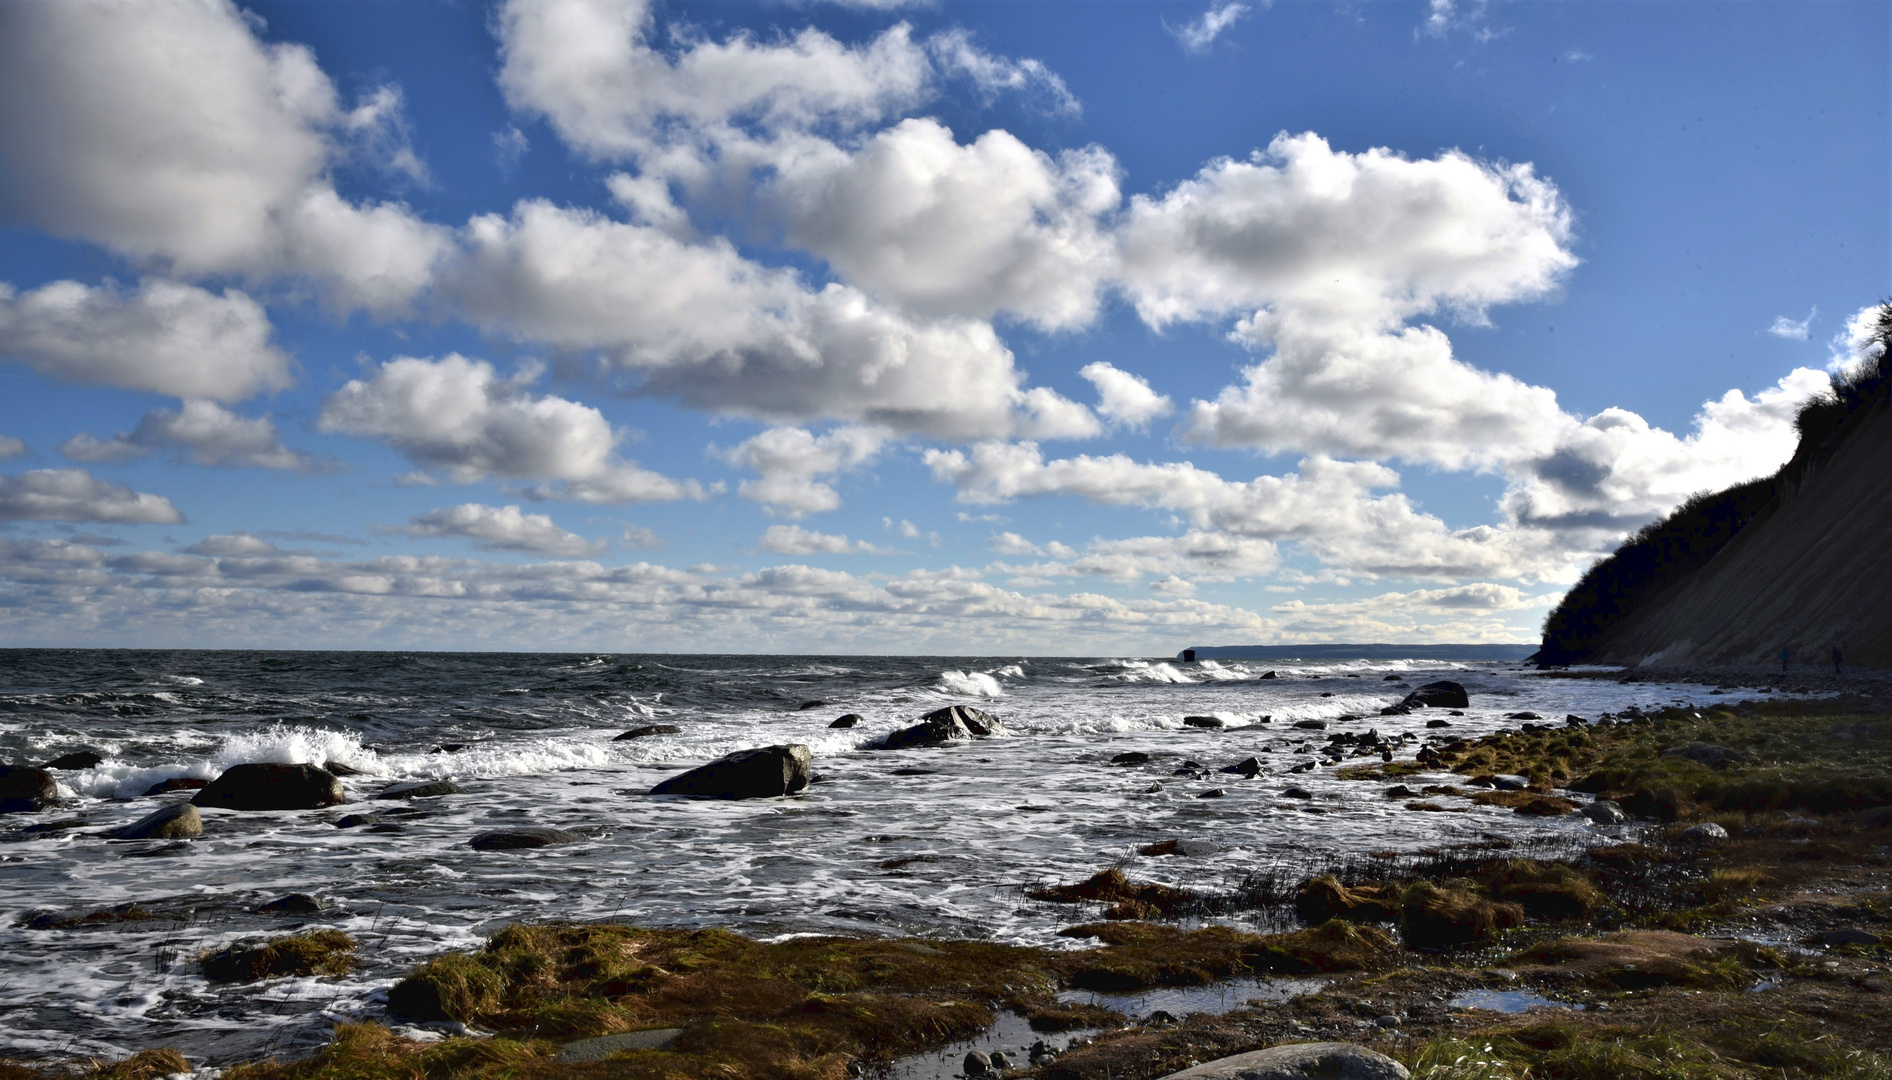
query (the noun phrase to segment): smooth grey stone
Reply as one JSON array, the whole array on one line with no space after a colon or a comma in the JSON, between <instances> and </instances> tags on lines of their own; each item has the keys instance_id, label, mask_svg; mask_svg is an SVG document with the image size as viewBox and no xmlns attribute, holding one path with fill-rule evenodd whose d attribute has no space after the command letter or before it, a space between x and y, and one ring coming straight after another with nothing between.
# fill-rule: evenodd
<instances>
[{"instance_id":1,"label":"smooth grey stone","mask_svg":"<svg viewBox=\"0 0 1892 1080\"><path fill-rule=\"evenodd\" d=\"M1161 1080L1410 1080L1410 1072L1396 1061L1369 1049L1351 1044L1326 1042L1284 1045L1210 1061L1166 1076Z\"/></svg>"},{"instance_id":2,"label":"smooth grey stone","mask_svg":"<svg viewBox=\"0 0 1892 1080\"><path fill-rule=\"evenodd\" d=\"M1715 822L1705 822L1683 830L1679 835L1682 840L1700 843L1719 843L1729 839L1729 835L1725 828Z\"/></svg>"},{"instance_id":3,"label":"smooth grey stone","mask_svg":"<svg viewBox=\"0 0 1892 1080\"><path fill-rule=\"evenodd\" d=\"M178 803L155 811L109 834L112 839L128 840L139 839L182 839L200 836L203 831L202 820L196 808L188 803Z\"/></svg>"},{"instance_id":4,"label":"smooth grey stone","mask_svg":"<svg viewBox=\"0 0 1892 1080\"><path fill-rule=\"evenodd\" d=\"M375 794L375 799L408 799L466 793L464 789L448 779L396 783Z\"/></svg>"},{"instance_id":5,"label":"smooth grey stone","mask_svg":"<svg viewBox=\"0 0 1892 1080\"><path fill-rule=\"evenodd\" d=\"M612 1054L624 1051L664 1049L672 1045L683 1032L681 1028L660 1028L609 1035L567 1043L560 1047L556 1060L561 1063L593 1062L602 1060Z\"/></svg>"},{"instance_id":6,"label":"smooth grey stone","mask_svg":"<svg viewBox=\"0 0 1892 1080\"><path fill-rule=\"evenodd\" d=\"M1627 815L1616 803L1606 800L1600 800L1579 810L1580 815L1599 826L1620 824L1627 820Z\"/></svg>"}]
</instances>

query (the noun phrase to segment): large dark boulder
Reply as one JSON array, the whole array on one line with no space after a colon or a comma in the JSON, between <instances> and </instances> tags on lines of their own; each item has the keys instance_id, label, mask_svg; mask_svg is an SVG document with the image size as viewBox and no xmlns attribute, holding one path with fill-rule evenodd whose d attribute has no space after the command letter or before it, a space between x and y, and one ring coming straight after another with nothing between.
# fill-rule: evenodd
<instances>
[{"instance_id":1,"label":"large dark boulder","mask_svg":"<svg viewBox=\"0 0 1892 1080\"><path fill-rule=\"evenodd\" d=\"M64 755L46 763L45 768L61 770L80 770L94 767L102 763L103 757L95 751L83 750Z\"/></svg>"},{"instance_id":2,"label":"large dark boulder","mask_svg":"<svg viewBox=\"0 0 1892 1080\"><path fill-rule=\"evenodd\" d=\"M1433 708L1469 708L1469 697L1461 684L1446 679L1425 684L1408 694L1400 704L1407 707L1418 706Z\"/></svg>"},{"instance_id":3,"label":"large dark boulder","mask_svg":"<svg viewBox=\"0 0 1892 1080\"><path fill-rule=\"evenodd\" d=\"M188 803L176 803L158 810L110 833L108 838L123 840L150 839L183 839L201 836L203 829L201 818L195 807Z\"/></svg>"},{"instance_id":4,"label":"large dark boulder","mask_svg":"<svg viewBox=\"0 0 1892 1080\"><path fill-rule=\"evenodd\" d=\"M32 811L42 809L58 799L57 782L51 773L45 769L28 766L0 766L0 813Z\"/></svg>"},{"instance_id":5,"label":"large dark boulder","mask_svg":"<svg viewBox=\"0 0 1892 1080\"><path fill-rule=\"evenodd\" d=\"M975 708L957 705L936 710L923 716L919 724L888 734L881 747L890 750L922 747L940 746L987 736L1004 730L1001 722L990 714Z\"/></svg>"},{"instance_id":6,"label":"large dark boulder","mask_svg":"<svg viewBox=\"0 0 1892 1080\"><path fill-rule=\"evenodd\" d=\"M309 764L250 763L232 766L194 796L191 802L196 806L252 811L311 809L342 803L345 797L341 780L325 770Z\"/></svg>"},{"instance_id":7,"label":"large dark boulder","mask_svg":"<svg viewBox=\"0 0 1892 1080\"><path fill-rule=\"evenodd\" d=\"M678 795L699 798L737 799L780 797L797 793L807 787L811 778L811 754L807 746L800 744L782 744L739 751L661 782L650 790L651 795Z\"/></svg>"}]
</instances>

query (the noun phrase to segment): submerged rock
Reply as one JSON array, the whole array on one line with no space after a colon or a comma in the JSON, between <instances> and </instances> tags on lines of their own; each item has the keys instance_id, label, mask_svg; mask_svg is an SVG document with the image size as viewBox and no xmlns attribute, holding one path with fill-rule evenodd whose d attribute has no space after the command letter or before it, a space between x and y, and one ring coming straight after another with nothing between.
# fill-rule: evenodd
<instances>
[{"instance_id":1,"label":"submerged rock","mask_svg":"<svg viewBox=\"0 0 1892 1080\"><path fill-rule=\"evenodd\" d=\"M830 729L843 729L855 727L864 719L858 714L849 713L837 718L828 725Z\"/></svg>"},{"instance_id":2,"label":"submerged rock","mask_svg":"<svg viewBox=\"0 0 1892 1080\"><path fill-rule=\"evenodd\" d=\"M209 781L199 778L190 778L180 777L165 780L153 785L142 794L146 797L155 796L179 790L200 790L208 786Z\"/></svg>"},{"instance_id":3,"label":"submerged rock","mask_svg":"<svg viewBox=\"0 0 1892 1080\"><path fill-rule=\"evenodd\" d=\"M469 841L469 847L481 851L532 849L580 842L586 838L581 834L548 827L520 827L518 828L491 830L478 834Z\"/></svg>"},{"instance_id":4,"label":"submerged rock","mask_svg":"<svg viewBox=\"0 0 1892 1080\"><path fill-rule=\"evenodd\" d=\"M399 783L391 785L375 795L375 799L411 799L465 793L464 789L448 779L433 780Z\"/></svg>"},{"instance_id":5,"label":"submerged rock","mask_svg":"<svg viewBox=\"0 0 1892 1080\"><path fill-rule=\"evenodd\" d=\"M152 839L184 839L200 836L203 831L201 816L191 803L179 803L162 808L110 833L110 838L121 840Z\"/></svg>"},{"instance_id":6,"label":"submerged rock","mask_svg":"<svg viewBox=\"0 0 1892 1080\"><path fill-rule=\"evenodd\" d=\"M1116 766L1129 766L1147 763L1152 760L1151 755L1143 752L1132 751L1118 754L1112 757L1110 764Z\"/></svg>"},{"instance_id":7,"label":"submerged rock","mask_svg":"<svg viewBox=\"0 0 1892 1080\"><path fill-rule=\"evenodd\" d=\"M93 751L85 750L67 754L46 763L43 768L61 770L80 770L95 767L103 761L103 756Z\"/></svg>"},{"instance_id":8,"label":"submerged rock","mask_svg":"<svg viewBox=\"0 0 1892 1080\"><path fill-rule=\"evenodd\" d=\"M1207 730L1215 730L1225 728L1227 723L1219 718L1211 716L1185 716L1182 720L1184 726Z\"/></svg>"},{"instance_id":9,"label":"submerged rock","mask_svg":"<svg viewBox=\"0 0 1892 1080\"><path fill-rule=\"evenodd\" d=\"M1221 768L1219 772L1227 774L1238 774L1250 779L1257 776L1265 770L1259 758L1252 756L1238 763Z\"/></svg>"},{"instance_id":10,"label":"submerged rock","mask_svg":"<svg viewBox=\"0 0 1892 1080\"><path fill-rule=\"evenodd\" d=\"M321 912L326 907L319 898L307 893L291 893L261 905L257 910L262 913L281 914L313 914Z\"/></svg>"},{"instance_id":11,"label":"submerged rock","mask_svg":"<svg viewBox=\"0 0 1892 1080\"><path fill-rule=\"evenodd\" d=\"M310 809L346 802L341 780L325 770L308 764L251 763L232 766L190 800L196 806L251 811Z\"/></svg>"},{"instance_id":12,"label":"submerged rock","mask_svg":"<svg viewBox=\"0 0 1892 1080\"><path fill-rule=\"evenodd\" d=\"M1166 1076L1160 1080L1410 1080L1411 1075L1406 1068L1393 1059L1364 1047L1343 1043L1326 1042L1283 1045L1209 1061Z\"/></svg>"},{"instance_id":13,"label":"submerged rock","mask_svg":"<svg viewBox=\"0 0 1892 1080\"><path fill-rule=\"evenodd\" d=\"M50 772L44 769L27 766L0 766L0 813L34 811L41 809L55 801L58 796L57 782Z\"/></svg>"},{"instance_id":14,"label":"submerged rock","mask_svg":"<svg viewBox=\"0 0 1892 1080\"><path fill-rule=\"evenodd\" d=\"M623 741L648 737L681 733L681 728L675 725L659 724L641 726L628 730L615 737L612 741Z\"/></svg>"},{"instance_id":15,"label":"submerged rock","mask_svg":"<svg viewBox=\"0 0 1892 1080\"><path fill-rule=\"evenodd\" d=\"M378 825L382 820L377 814L349 814L333 822L335 827L344 829L365 826Z\"/></svg>"},{"instance_id":16,"label":"submerged rock","mask_svg":"<svg viewBox=\"0 0 1892 1080\"><path fill-rule=\"evenodd\" d=\"M679 795L697 798L737 799L778 797L795 794L808 786L811 775L811 751L803 744L782 744L734 752L722 758L665 780L651 789L650 795Z\"/></svg>"}]
</instances>

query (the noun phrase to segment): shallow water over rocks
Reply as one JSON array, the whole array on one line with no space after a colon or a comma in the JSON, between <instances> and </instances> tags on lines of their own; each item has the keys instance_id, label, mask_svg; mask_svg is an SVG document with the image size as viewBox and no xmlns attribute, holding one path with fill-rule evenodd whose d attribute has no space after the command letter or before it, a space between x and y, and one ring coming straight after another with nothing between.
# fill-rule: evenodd
<instances>
[{"instance_id":1,"label":"shallow water over rocks","mask_svg":"<svg viewBox=\"0 0 1892 1080\"><path fill-rule=\"evenodd\" d=\"M1410 813L1379 784L1337 780L1327 757L1330 735L1374 731L1408 761L1427 735L1478 735L1519 724L1505 714L1585 715L1708 700L1708 687L1543 678L1508 664L1395 659L1184 663L1137 659L60 652L10 652L0 673L0 759L39 763L89 748L102 762L57 774L66 801L47 811L0 816L0 946L8 957L8 992L0 1006L0 1053L31 1057L113 1055L167 1042L214 1062L312 1049L338 1019L380 1018L386 987L423 958L480 945L482 935L513 920L610 918L662 926L724 926L762 937L801 933L964 936L1072 949L1057 929L1098 916L1097 908L1030 901L1027 885L1076 881L1121 860L1133 877L1203 891L1230 890L1253 870L1295 871L1371 851L1411 851L1497 832L1516 838L1594 835L1583 818L1523 818L1497 807L1452 814ZM245 761L347 765L346 802L323 810L243 811L201 806L202 837L114 842L103 835L193 791L143 797L168 779L209 779ZM290 978L235 989L208 984L194 958L233 941L315 927L342 929L361 942L359 970L344 979ZM796 798L728 803L646 796L655 782L741 748L797 742L812 749L815 782ZM999 717L1005 730L973 743L897 751L872 749L888 734L950 704L972 704ZM1439 679L1463 683L1471 702L1446 730L1427 728L1430 711L1378 716L1411 686ZM553 846L480 852L468 845L481 832L553 828L580 838ZM40 929L19 923L32 910L86 912L135 902L146 916ZM450 778L462 793L376 801L389 784ZM294 917L258 909L291 892L320 897L324 910ZM617 742L624 730L656 722L680 730ZM1139 857L1136 849L1169 840L1175 854ZM1189 716L1215 716L1222 728L1186 727ZM1259 771L1218 772L1252 757ZM862 718L849 729L829 725L847 712ZM1414 789L1448 777L1402 777ZM57 819L75 827L27 832Z\"/></svg>"}]
</instances>

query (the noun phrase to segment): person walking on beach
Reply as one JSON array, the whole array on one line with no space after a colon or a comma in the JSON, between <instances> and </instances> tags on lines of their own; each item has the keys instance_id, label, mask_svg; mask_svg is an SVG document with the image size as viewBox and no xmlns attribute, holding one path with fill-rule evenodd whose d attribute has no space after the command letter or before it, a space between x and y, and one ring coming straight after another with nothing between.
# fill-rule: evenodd
<instances>
[{"instance_id":1,"label":"person walking on beach","mask_svg":"<svg viewBox=\"0 0 1892 1080\"><path fill-rule=\"evenodd\" d=\"M1841 674L1842 654L1840 646L1836 644L1832 646L1831 653L1835 676Z\"/></svg>"}]
</instances>

